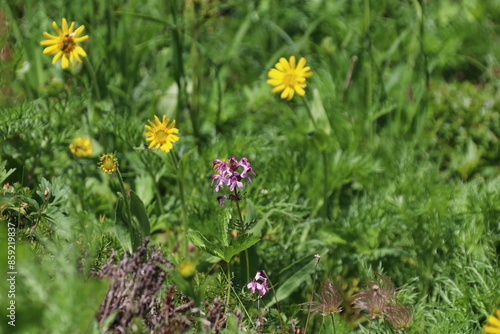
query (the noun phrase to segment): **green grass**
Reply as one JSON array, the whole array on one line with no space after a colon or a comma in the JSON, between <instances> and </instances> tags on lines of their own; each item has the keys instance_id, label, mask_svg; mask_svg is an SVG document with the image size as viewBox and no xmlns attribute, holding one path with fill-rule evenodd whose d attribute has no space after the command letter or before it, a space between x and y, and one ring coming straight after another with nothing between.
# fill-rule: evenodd
<instances>
[{"instance_id":1,"label":"green grass","mask_svg":"<svg viewBox=\"0 0 500 334\"><path fill-rule=\"evenodd\" d=\"M3 1L0 10L0 181L2 188L0 200L1 245L7 245L9 223L16 227L16 328L7 325L8 282L2 277L1 330L6 333L101 333L116 327L116 317L97 324L96 316L113 281L97 277L114 252L116 262L124 258L123 238L142 236L145 221L150 226L152 243L160 245L164 258L177 269L151 268L168 273L156 298L160 310L171 301L177 308L192 300L189 326L181 323L182 311L172 313L172 331L215 332L211 316L220 315L225 333L246 332L288 332L306 326L307 312L303 310L323 280L332 279L344 293L343 311L333 317L337 333L396 333L385 320L369 321L367 314L353 311L352 298L376 272L387 274L401 291L398 298L415 314L407 333L480 333L488 315L500 306L500 170L499 166L500 106L500 5L493 1L393 1L154 1L93 1L89 3L50 1ZM53 33L52 20L60 25L62 17L84 26L90 40L80 43L88 55L82 64L64 71L42 52L43 31ZM247 157L257 175L243 190L240 204L243 222L233 201L219 207L211 181L213 160L234 157ZM268 72L280 57L305 57L314 75L308 79L305 99L281 100L266 83ZM145 149L144 124L155 115L176 119L180 139L170 153ZM245 286L258 270L264 270L275 287L259 301ZM125 186L122 190L117 173L105 174L97 166L99 155L115 153ZM75 137L91 138L94 154L80 159L67 148ZM137 311L126 329L131 333L150 333L153 319ZM315 315L308 321L307 333L333 332L332 317ZM177 270L184 261L196 265L196 274L185 278ZM116 207L124 201L132 201L132 219ZM1 246L2 274L7 276L7 247ZM187 252L187 241L198 246ZM150 315L161 313L150 305ZM316 264L314 254L322 255Z\"/></svg>"}]
</instances>

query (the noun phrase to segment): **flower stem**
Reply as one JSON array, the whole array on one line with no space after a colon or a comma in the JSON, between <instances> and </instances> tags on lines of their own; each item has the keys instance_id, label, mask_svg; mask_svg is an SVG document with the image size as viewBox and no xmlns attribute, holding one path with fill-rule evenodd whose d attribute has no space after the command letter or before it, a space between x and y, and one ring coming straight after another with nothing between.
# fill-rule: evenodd
<instances>
[{"instance_id":1,"label":"flower stem","mask_svg":"<svg viewBox=\"0 0 500 334\"><path fill-rule=\"evenodd\" d=\"M304 96L301 96L305 107L308 113L308 115L313 125L315 130L319 129L318 128L317 124L313 116L312 111L309 105L309 104Z\"/></svg>"},{"instance_id":2,"label":"flower stem","mask_svg":"<svg viewBox=\"0 0 500 334\"><path fill-rule=\"evenodd\" d=\"M116 170L118 177L120 187L123 197L126 210L127 218L128 219L130 223L131 228L133 223L132 218L131 209L130 207L129 198L126 192L122 176L120 171L118 167L117 166Z\"/></svg>"},{"instance_id":3,"label":"flower stem","mask_svg":"<svg viewBox=\"0 0 500 334\"><path fill-rule=\"evenodd\" d=\"M281 331L284 332L285 328L283 326L281 312L278 300L277 299L277 295L273 285L269 277L265 271L263 270L264 275L269 282L270 285L274 295L275 300L278 313L279 320L280 324Z\"/></svg>"},{"instance_id":4,"label":"flower stem","mask_svg":"<svg viewBox=\"0 0 500 334\"><path fill-rule=\"evenodd\" d=\"M311 295L310 304L312 304L314 297L315 289L316 275L317 271L317 267L320 258L319 255L316 255L316 259L314 269L313 283L312 288ZM311 308L309 308L307 318L305 327L304 334L306 334L311 313Z\"/></svg>"},{"instance_id":5,"label":"flower stem","mask_svg":"<svg viewBox=\"0 0 500 334\"><path fill-rule=\"evenodd\" d=\"M247 281L250 281L250 277L249 260L248 249L245 249L244 252L245 252L246 268L246 275ZM243 224L244 224L244 222L242 212L239 203L239 201L238 200L234 203L236 203L237 209L239 215L240 223ZM234 190L235 195L237 199L239 198L239 196L236 187Z\"/></svg>"},{"instance_id":6,"label":"flower stem","mask_svg":"<svg viewBox=\"0 0 500 334\"><path fill-rule=\"evenodd\" d=\"M177 174L179 191L181 201L182 209L182 216L183 236L182 240L183 246L182 248L184 252L183 256L187 257L188 251L188 241L187 237L188 233L187 222L187 208L184 193L183 172L180 165L180 159L176 152L173 150L172 155Z\"/></svg>"},{"instance_id":7,"label":"flower stem","mask_svg":"<svg viewBox=\"0 0 500 334\"><path fill-rule=\"evenodd\" d=\"M225 312L227 315L230 300L231 286L231 279L230 262L230 258L229 261L227 263L227 294L226 301Z\"/></svg>"}]
</instances>

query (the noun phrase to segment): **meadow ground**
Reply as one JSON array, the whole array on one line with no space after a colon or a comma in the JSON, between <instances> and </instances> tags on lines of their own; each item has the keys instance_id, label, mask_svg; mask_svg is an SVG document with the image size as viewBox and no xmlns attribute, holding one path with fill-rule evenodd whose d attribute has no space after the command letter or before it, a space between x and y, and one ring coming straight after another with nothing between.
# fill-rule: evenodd
<instances>
[{"instance_id":1,"label":"meadow ground","mask_svg":"<svg viewBox=\"0 0 500 334\"><path fill-rule=\"evenodd\" d=\"M0 330L4 333L171 333L183 332L340 333L500 333L493 315L500 306L500 92L500 1L477 0L376 0L252 1L230 0L57 1L5 0L0 6L0 223L1 267Z\"/></svg>"}]
</instances>

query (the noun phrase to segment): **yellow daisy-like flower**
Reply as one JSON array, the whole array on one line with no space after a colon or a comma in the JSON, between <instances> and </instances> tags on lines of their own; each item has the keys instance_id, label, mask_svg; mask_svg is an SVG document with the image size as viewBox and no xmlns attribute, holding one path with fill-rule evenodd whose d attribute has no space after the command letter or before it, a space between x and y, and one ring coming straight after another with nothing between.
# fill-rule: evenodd
<instances>
[{"instance_id":1,"label":"yellow daisy-like flower","mask_svg":"<svg viewBox=\"0 0 500 334\"><path fill-rule=\"evenodd\" d=\"M306 78L312 77L313 73L310 70L309 66L305 67L306 59L302 57L296 65L296 56L291 56L289 60L283 57L279 61L275 66L275 67L268 72L268 78L267 83L272 86L276 86L272 90L273 93L277 93L281 92L281 98L284 99L291 100L296 92L300 96L305 96Z\"/></svg>"},{"instance_id":2,"label":"yellow daisy-like flower","mask_svg":"<svg viewBox=\"0 0 500 334\"><path fill-rule=\"evenodd\" d=\"M172 143L177 141L181 138L175 134L179 132L179 130L173 126L175 126L175 119L170 124L170 119L166 118L166 116L162 116L162 122L155 114L154 118L155 122L148 120L150 126L145 124L145 128L150 132L144 132L147 141L149 141L149 148L159 148L165 152L169 152L173 147Z\"/></svg>"},{"instance_id":3,"label":"yellow daisy-like flower","mask_svg":"<svg viewBox=\"0 0 500 334\"><path fill-rule=\"evenodd\" d=\"M69 28L65 18L62 19L62 28L61 30L55 21L52 24L57 34L57 37L46 32L43 33L47 40L40 41L40 45L48 46L43 50L43 54L50 55L55 54L51 64L55 64L58 60L62 58L61 63L63 69L67 69L69 62L73 65L77 62L82 62L80 56L87 56L86 52L79 46L77 44L88 39L88 35L77 37L85 30L83 25L79 26L75 31L74 27L76 22L72 22Z\"/></svg>"},{"instance_id":4,"label":"yellow daisy-like flower","mask_svg":"<svg viewBox=\"0 0 500 334\"><path fill-rule=\"evenodd\" d=\"M99 161L99 166L104 172L109 173L116 171L118 164L117 158L112 154L107 154L99 157L100 163Z\"/></svg>"},{"instance_id":5,"label":"yellow daisy-like flower","mask_svg":"<svg viewBox=\"0 0 500 334\"><path fill-rule=\"evenodd\" d=\"M73 142L69 146L71 152L78 157L84 157L92 154L93 151L91 141L86 138L78 137L73 140Z\"/></svg>"},{"instance_id":6,"label":"yellow daisy-like flower","mask_svg":"<svg viewBox=\"0 0 500 334\"><path fill-rule=\"evenodd\" d=\"M484 326L483 329L484 332L492 334L500 334L500 309L498 309L494 312L496 316L491 315L487 317L487 319L488 325Z\"/></svg>"}]
</instances>

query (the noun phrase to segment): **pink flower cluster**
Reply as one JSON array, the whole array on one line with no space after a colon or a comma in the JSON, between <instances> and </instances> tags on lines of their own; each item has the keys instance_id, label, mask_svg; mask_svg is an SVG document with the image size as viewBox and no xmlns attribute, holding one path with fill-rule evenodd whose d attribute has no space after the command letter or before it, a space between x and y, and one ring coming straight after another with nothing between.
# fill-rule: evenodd
<instances>
[{"instance_id":1,"label":"pink flower cluster","mask_svg":"<svg viewBox=\"0 0 500 334\"><path fill-rule=\"evenodd\" d=\"M215 190L218 192L222 186L228 186L230 191L234 191L237 186L240 190L244 187L242 180L246 178L250 184L252 181L250 174L256 175L246 157L242 158L239 162L234 156L227 162L217 159L213 161L213 167L217 174L212 177L212 186L215 182ZM226 198L233 201L239 201L240 199L236 193L235 195L222 195L217 197L220 205L223 205ZM241 167L243 169L239 171Z\"/></svg>"},{"instance_id":2,"label":"pink flower cluster","mask_svg":"<svg viewBox=\"0 0 500 334\"><path fill-rule=\"evenodd\" d=\"M267 282L267 278L263 276L265 272L261 271L258 271L255 277L251 282L247 284L247 288L252 290L252 293L256 293L254 292L257 291L263 296L268 292ZM257 282L260 280L262 282Z\"/></svg>"}]
</instances>

